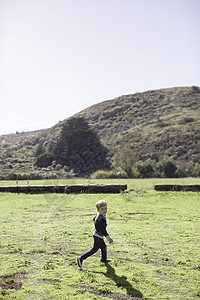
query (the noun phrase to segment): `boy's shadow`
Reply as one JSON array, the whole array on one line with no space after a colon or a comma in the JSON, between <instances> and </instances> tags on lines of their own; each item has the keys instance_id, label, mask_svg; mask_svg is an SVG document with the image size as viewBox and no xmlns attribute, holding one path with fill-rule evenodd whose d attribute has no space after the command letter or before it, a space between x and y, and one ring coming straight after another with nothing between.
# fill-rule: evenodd
<instances>
[{"instance_id":1,"label":"boy's shadow","mask_svg":"<svg viewBox=\"0 0 200 300\"><path fill-rule=\"evenodd\" d=\"M141 292L133 288L133 286L127 281L127 277L123 276L120 276L116 275L115 270L109 263L105 263L105 265L107 268L107 272L100 272L103 274L107 277L111 278L115 283L116 283L117 287L121 287L126 289L127 290L127 294L135 297L142 298L143 296Z\"/></svg>"}]
</instances>

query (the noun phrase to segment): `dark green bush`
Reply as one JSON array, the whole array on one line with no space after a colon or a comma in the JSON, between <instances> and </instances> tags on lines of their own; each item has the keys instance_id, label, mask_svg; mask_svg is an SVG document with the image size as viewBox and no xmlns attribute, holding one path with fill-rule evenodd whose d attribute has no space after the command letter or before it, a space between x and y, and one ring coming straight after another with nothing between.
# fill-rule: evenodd
<instances>
[{"instance_id":1,"label":"dark green bush","mask_svg":"<svg viewBox=\"0 0 200 300\"><path fill-rule=\"evenodd\" d=\"M160 172L163 176L161 177L173 178L177 177L177 172L176 174L177 168L177 167L174 162L173 162L170 160L164 160L158 163L158 168Z\"/></svg>"},{"instance_id":2,"label":"dark green bush","mask_svg":"<svg viewBox=\"0 0 200 300\"><path fill-rule=\"evenodd\" d=\"M154 170L155 163L149 160L147 160L143 162L142 161L138 162L137 165L138 172L140 175L140 177L145 178L149 178L154 177L155 173L155 168Z\"/></svg>"},{"instance_id":3,"label":"dark green bush","mask_svg":"<svg viewBox=\"0 0 200 300\"><path fill-rule=\"evenodd\" d=\"M54 160L54 155L53 155L50 153L44 153L40 155L36 158L35 165L39 167L47 167L51 165L53 160Z\"/></svg>"}]
</instances>

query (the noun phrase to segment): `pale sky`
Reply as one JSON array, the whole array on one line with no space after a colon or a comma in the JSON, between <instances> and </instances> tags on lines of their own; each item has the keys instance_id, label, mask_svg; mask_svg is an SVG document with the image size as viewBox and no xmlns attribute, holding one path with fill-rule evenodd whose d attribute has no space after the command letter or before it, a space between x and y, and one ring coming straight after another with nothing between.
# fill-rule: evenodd
<instances>
[{"instance_id":1,"label":"pale sky","mask_svg":"<svg viewBox=\"0 0 200 300\"><path fill-rule=\"evenodd\" d=\"M0 0L0 135L4 134L48 128L94 104L123 95L150 90L170 87L200 85L200 0Z\"/></svg>"}]
</instances>

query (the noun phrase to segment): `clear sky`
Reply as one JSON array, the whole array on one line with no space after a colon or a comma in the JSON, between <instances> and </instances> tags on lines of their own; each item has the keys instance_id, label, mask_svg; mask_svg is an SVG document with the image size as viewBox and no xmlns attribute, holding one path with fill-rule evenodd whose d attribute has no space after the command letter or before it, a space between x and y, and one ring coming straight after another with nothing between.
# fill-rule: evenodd
<instances>
[{"instance_id":1,"label":"clear sky","mask_svg":"<svg viewBox=\"0 0 200 300\"><path fill-rule=\"evenodd\" d=\"M200 0L195 0L0 0L0 135L4 134L48 128L94 104L123 95L155 89L180 86L200 86Z\"/></svg>"}]
</instances>

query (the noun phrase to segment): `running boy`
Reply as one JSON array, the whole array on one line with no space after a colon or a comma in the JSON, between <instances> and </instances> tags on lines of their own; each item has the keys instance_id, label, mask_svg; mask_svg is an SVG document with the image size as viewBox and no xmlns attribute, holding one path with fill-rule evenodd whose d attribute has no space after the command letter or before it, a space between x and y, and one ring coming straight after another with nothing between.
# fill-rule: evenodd
<instances>
[{"instance_id":1,"label":"running boy","mask_svg":"<svg viewBox=\"0 0 200 300\"><path fill-rule=\"evenodd\" d=\"M110 237L106 230L107 223L106 223L107 203L105 200L101 200L96 203L96 206L98 214L93 218L95 225L95 229L93 234L94 242L93 248L87 252L77 259L77 263L80 268L82 268L82 264L83 260L84 260L95 253L100 249L101 249L101 262L108 262L111 260L107 260L107 247L104 241L103 237L105 236L109 242L110 243L114 242L113 241L111 237Z\"/></svg>"}]
</instances>

